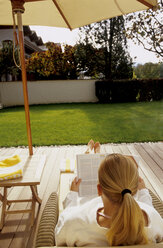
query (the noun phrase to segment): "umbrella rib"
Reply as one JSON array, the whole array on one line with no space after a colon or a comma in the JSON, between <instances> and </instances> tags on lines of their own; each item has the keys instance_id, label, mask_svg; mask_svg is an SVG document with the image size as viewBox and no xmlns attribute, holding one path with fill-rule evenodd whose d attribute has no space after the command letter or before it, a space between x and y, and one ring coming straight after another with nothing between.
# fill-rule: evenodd
<instances>
[{"instance_id":1,"label":"umbrella rib","mask_svg":"<svg viewBox=\"0 0 163 248\"><path fill-rule=\"evenodd\" d=\"M125 15L125 14L118 3L117 0L114 0L117 7L122 14Z\"/></svg>"},{"instance_id":2,"label":"umbrella rib","mask_svg":"<svg viewBox=\"0 0 163 248\"><path fill-rule=\"evenodd\" d=\"M137 1L150 8L153 8L154 6L145 0L137 0ZM114 0L117 7L124 16L125 14L119 4L118 4L117 0Z\"/></svg>"},{"instance_id":3,"label":"umbrella rib","mask_svg":"<svg viewBox=\"0 0 163 248\"><path fill-rule=\"evenodd\" d=\"M66 18L58 4L56 0L53 0L54 3L59 12L63 18L69 29L72 30L72 28Z\"/></svg>"},{"instance_id":4,"label":"umbrella rib","mask_svg":"<svg viewBox=\"0 0 163 248\"><path fill-rule=\"evenodd\" d=\"M153 8L154 6L145 0L136 0L139 2L145 5L150 8Z\"/></svg>"}]
</instances>

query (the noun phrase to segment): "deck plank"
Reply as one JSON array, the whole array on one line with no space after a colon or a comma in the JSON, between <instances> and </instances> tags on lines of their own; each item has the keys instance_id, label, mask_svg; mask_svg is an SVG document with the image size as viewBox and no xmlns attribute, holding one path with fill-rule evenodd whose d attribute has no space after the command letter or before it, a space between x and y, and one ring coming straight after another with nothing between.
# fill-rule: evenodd
<instances>
[{"instance_id":1,"label":"deck plank","mask_svg":"<svg viewBox=\"0 0 163 248\"><path fill-rule=\"evenodd\" d=\"M163 185L163 169L159 167L161 167L161 161L159 160L160 163L158 165L157 161L158 163L158 156L153 151L148 144L148 147L147 144L143 144L139 145L135 144L135 148L137 149L139 153L145 160L153 172Z\"/></svg>"},{"instance_id":2,"label":"deck plank","mask_svg":"<svg viewBox=\"0 0 163 248\"><path fill-rule=\"evenodd\" d=\"M157 194L155 189L153 187L150 181L150 178L146 174L143 169L142 166L143 160L139 157L139 153L136 153L138 152L134 149L133 145L128 144L126 147L128 148L129 152L133 151L132 152L133 155L137 155L140 159L140 161L138 165L139 165L139 169L138 167L140 177L142 177L145 183L146 187L150 189L152 192L153 190L153 193Z\"/></svg>"},{"instance_id":3,"label":"deck plank","mask_svg":"<svg viewBox=\"0 0 163 248\"><path fill-rule=\"evenodd\" d=\"M155 174L151 168L149 164L149 161L146 160L146 157L142 156L145 154L139 153L141 149L138 149L138 144L136 150L136 144L131 144L129 148L132 153L133 151L133 154L137 155L141 158L140 159L139 165L144 174L150 183L154 191L161 200L163 201L163 188L161 183L159 179L160 178L157 178Z\"/></svg>"},{"instance_id":4,"label":"deck plank","mask_svg":"<svg viewBox=\"0 0 163 248\"><path fill-rule=\"evenodd\" d=\"M111 144L106 144L108 145L103 145L105 148L104 152L105 151L106 153L110 153L109 154L114 152L112 148Z\"/></svg>"},{"instance_id":5,"label":"deck plank","mask_svg":"<svg viewBox=\"0 0 163 248\"><path fill-rule=\"evenodd\" d=\"M162 160L163 160L163 149L162 151L157 143L153 143L149 142L149 144L155 151Z\"/></svg>"},{"instance_id":6,"label":"deck plank","mask_svg":"<svg viewBox=\"0 0 163 248\"><path fill-rule=\"evenodd\" d=\"M40 155L45 154L46 156L46 161L42 178L41 183L38 187L39 195L42 200L42 204L38 212L38 206L36 212L36 217L35 222L33 228L30 228L30 214L24 214L8 215L6 219L5 225L0 234L0 248L15 248L13 247L22 248L34 248L36 234L41 215L47 200L51 192L58 191L58 189L60 178L60 174L59 167L61 158L69 158L75 159L76 155L86 152L87 146L85 145L83 146L65 146L43 147L33 147L34 154ZM159 198L163 200L163 191L162 176L163 170L162 166L163 158L163 142L158 142L154 143L150 142L148 143L124 144L105 144L101 145L101 153L111 153L116 152L124 154L128 154L137 155L140 157L139 170L140 175L144 178L146 184L153 192L157 194ZM28 197L31 193L29 187L16 187L8 189L8 198L12 199L16 197L18 199L22 199ZM13 154L28 155L28 148L0 148L0 156L12 156ZM13 204L11 208L16 209L22 208L22 204L25 204L23 208L27 209L31 203L21 203L17 204Z\"/></svg>"},{"instance_id":7,"label":"deck plank","mask_svg":"<svg viewBox=\"0 0 163 248\"><path fill-rule=\"evenodd\" d=\"M143 145L145 150L149 152L147 153L150 153L150 155L157 163L160 168L163 169L162 161L163 159L163 151L160 150L156 148L154 143L145 143L141 144Z\"/></svg>"}]
</instances>

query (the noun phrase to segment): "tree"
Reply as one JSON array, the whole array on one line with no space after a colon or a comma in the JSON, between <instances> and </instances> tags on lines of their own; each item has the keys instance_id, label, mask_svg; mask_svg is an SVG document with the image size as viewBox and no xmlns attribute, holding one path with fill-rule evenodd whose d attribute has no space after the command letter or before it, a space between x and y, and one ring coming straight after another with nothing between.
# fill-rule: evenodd
<instances>
[{"instance_id":1,"label":"tree","mask_svg":"<svg viewBox=\"0 0 163 248\"><path fill-rule=\"evenodd\" d=\"M126 16L126 22L127 26L126 31L127 37L131 39L136 43L140 44L147 50L156 53L156 54L159 58L163 57L163 16L162 14L163 10L163 6L162 1L159 1L158 7L157 10L154 10L150 9L147 11L142 11L138 13L133 13Z\"/></svg>"},{"instance_id":2,"label":"tree","mask_svg":"<svg viewBox=\"0 0 163 248\"><path fill-rule=\"evenodd\" d=\"M7 75L9 74L13 76L11 77L14 77L20 74L20 70L16 66L13 59L13 42L11 41L3 41L2 44L2 48L0 50L0 78L3 75L5 75L7 81ZM16 49L15 54L15 58L18 63L18 52Z\"/></svg>"},{"instance_id":3,"label":"tree","mask_svg":"<svg viewBox=\"0 0 163 248\"><path fill-rule=\"evenodd\" d=\"M35 74L37 79L39 79L43 77L48 77L51 75L55 75L57 78L60 74L60 69L62 66L60 62L61 60L62 62L62 50L60 46L56 44L49 42L47 43L46 44L47 50L42 52L36 52L32 54L30 58L26 60L26 64L27 72Z\"/></svg>"},{"instance_id":4,"label":"tree","mask_svg":"<svg viewBox=\"0 0 163 248\"><path fill-rule=\"evenodd\" d=\"M99 22L80 28L80 37L79 44L82 48L82 55L78 54L81 60L79 64L85 65L87 70L92 71L91 65L95 71L95 68L98 75L99 71L107 78L132 78L132 61L127 51L127 44L124 30L125 30L124 24L124 20L123 16L119 16L121 17L116 17L109 20L106 20ZM94 62L96 62L96 66L90 64L92 57ZM119 68L123 68L125 64L125 68L121 74ZM90 57L94 49L94 56ZM84 53L86 55L83 57ZM96 59L94 58L96 54Z\"/></svg>"},{"instance_id":5,"label":"tree","mask_svg":"<svg viewBox=\"0 0 163 248\"><path fill-rule=\"evenodd\" d=\"M62 72L64 71L66 77L70 79L76 79L78 74L77 71L77 62L75 56L75 47L69 45L65 45L64 47L63 58L63 63Z\"/></svg>"},{"instance_id":6,"label":"tree","mask_svg":"<svg viewBox=\"0 0 163 248\"><path fill-rule=\"evenodd\" d=\"M77 70L79 74L81 71L84 72L84 75L94 78L98 77L99 73L103 73L104 64L102 68L102 61L103 51L100 49L94 48L92 44L88 44L80 43L75 45L75 58L77 65Z\"/></svg>"},{"instance_id":7,"label":"tree","mask_svg":"<svg viewBox=\"0 0 163 248\"><path fill-rule=\"evenodd\" d=\"M74 48L71 46L66 45L63 53L61 46L57 44L51 43L53 42L49 42L47 43L46 44L47 49L46 51L33 53L29 59L27 59L26 64L27 72L36 74L36 78L39 79L62 79L75 78L77 77L75 61L74 60Z\"/></svg>"},{"instance_id":8,"label":"tree","mask_svg":"<svg viewBox=\"0 0 163 248\"><path fill-rule=\"evenodd\" d=\"M143 79L152 78L160 78L161 70L161 64L147 63L143 65L139 64L135 67L134 68L134 72L137 78L141 78L139 79L145 78Z\"/></svg>"}]
</instances>

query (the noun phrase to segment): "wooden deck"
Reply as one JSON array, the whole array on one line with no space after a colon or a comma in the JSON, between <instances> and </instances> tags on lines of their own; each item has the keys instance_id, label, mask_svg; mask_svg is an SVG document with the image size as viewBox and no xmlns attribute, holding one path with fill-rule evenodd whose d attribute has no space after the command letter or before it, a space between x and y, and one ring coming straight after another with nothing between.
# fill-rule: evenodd
<instances>
[{"instance_id":1,"label":"wooden deck","mask_svg":"<svg viewBox=\"0 0 163 248\"><path fill-rule=\"evenodd\" d=\"M58 189L60 174L59 167L61 158L75 158L76 154L80 154L85 152L86 146L58 146L54 147L42 147L34 148L34 155L45 154L46 156L46 161L42 178L41 183L38 187L40 197L43 201L40 209L37 213L35 223L31 229L30 224L30 217L28 213L23 214L7 215L6 220L4 227L0 233L0 248L23 248L21 247L33 248L35 245L35 236L37 231L37 227L42 211L49 196L51 192L59 190ZM140 156L140 174L144 179L147 187L150 188L163 202L163 142L159 142L155 143L145 143L123 144L106 144L101 146L101 152L105 152L109 153L116 152L124 154L131 154ZM30 189L27 187L15 187L8 190L8 198L11 199L15 198L20 199L29 198L31 193ZM19 154L21 158L21 156L28 155L28 148L0 148L0 156L11 156L14 154ZM14 210L15 209L29 208L29 203L15 203L10 208ZM1 201L0 203L0 209L1 207Z\"/></svg>"}]
</instances>

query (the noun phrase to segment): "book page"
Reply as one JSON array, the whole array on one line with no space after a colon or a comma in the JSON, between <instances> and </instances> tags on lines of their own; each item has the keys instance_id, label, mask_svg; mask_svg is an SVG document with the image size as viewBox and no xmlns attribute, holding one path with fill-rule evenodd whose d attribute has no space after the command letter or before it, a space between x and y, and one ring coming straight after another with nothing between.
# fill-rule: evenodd
<instances>
[{"instance_id":1,"label":"book page","mask_svg":"<svg viewBox=\"0 0 163 248\"><path fill-rule=\"evenodd\" d=\"M82 181L79 188L79 196L83 197L90 196L97 196L97 192L98 174L98 169L101 162L105 157L108 154L79 154L81 155L77 155L77 177L82 179Z\"/></svg>"},{"instance_id":2,"label":"book page","mask_svg":"<svg viewBox=\"0 0 163 248\"><path fill-rule=\"evenodd\" d=\"M104 154L81 154L77 155L77 177L82 179L82 182L80 183L79 190L79 196L82 197L94 196L95 198L98 194L97 193L98 173L98 169L101 162L108 154L108 153ZM129 154L124 156L128 156L134 159L134 160L138 167L139 159L139 157L134 155Z\"/></svg>"}]
</instances>

